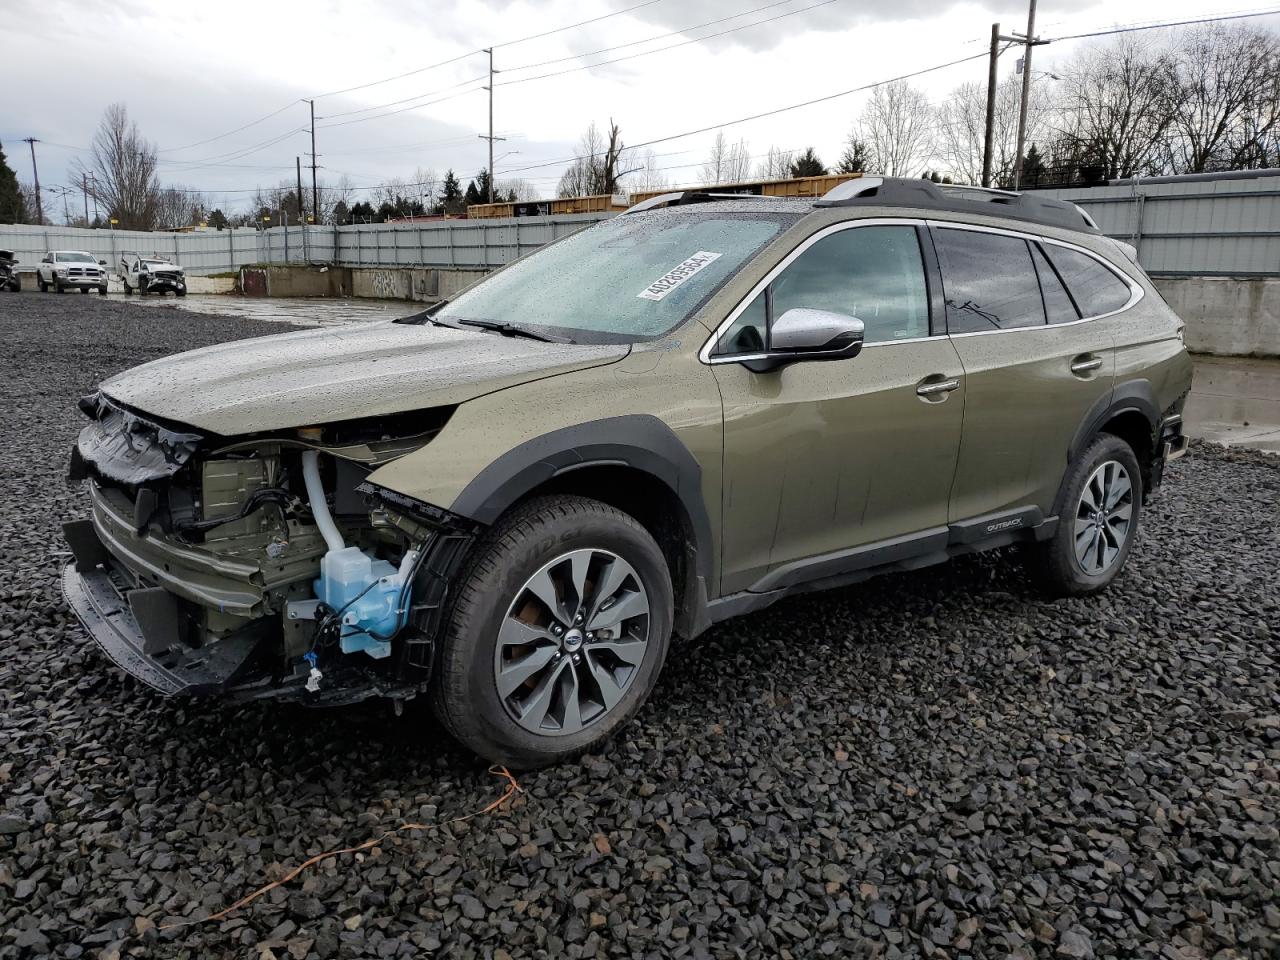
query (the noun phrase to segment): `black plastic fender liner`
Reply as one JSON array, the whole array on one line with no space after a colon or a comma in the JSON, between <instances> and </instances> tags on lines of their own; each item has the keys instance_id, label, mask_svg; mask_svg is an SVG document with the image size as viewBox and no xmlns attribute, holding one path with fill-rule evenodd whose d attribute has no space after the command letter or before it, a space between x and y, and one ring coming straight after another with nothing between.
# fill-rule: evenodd
<instances>
[{"instance_id":1,"label":"black plastic fender liner","mask_svg":"<svg viewBox=\"0 0 1280 960\"><path fill-rule=\"evenodd\" d=\"M674 492L687 513L694 533L696 574L711 583L714 541L710 519L701 493L702 472L699 463L671 429L655 416L637 414L602 419L554 431L526 442L505 453L478 474L456 498L449 511L490 525L509 507L547 481L568 471L596 465L625 466L653 476Z\"/></svg>"}]
</instances>

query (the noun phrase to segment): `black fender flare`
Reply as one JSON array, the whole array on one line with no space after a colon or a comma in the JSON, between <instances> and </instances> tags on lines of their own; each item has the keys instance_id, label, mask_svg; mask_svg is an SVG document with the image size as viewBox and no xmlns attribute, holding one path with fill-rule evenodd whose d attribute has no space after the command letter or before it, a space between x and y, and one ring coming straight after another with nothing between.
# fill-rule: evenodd
<instances>
[{"instance_id":1,"label":"black fender flare","mask_svg":"<svg viewBox=\"0 0 1280 960\"><path fill-rule=\"evenodd\" d=\"M1144 378L1135 378L1116 385L1113 390L1096 401L1079 424L1068 448L1066 464L1068 468L1096 437L1107 422L1119 415L1131 412L1139 412L1146 420L1150 428L1153 444L1156 440L1162 417L1150 381ZM1066 486L1066 470L1054 503L1053 516L1061 516Z\"/></svg>"},{"instance_id":2,"label":"black fender flare","mask_svg":"<svg viewBox=\"0 0 1280 960\"><path fill-rule=\"evenodd\" d=\"M1161 424L1161 413L1150 381L1144 378L1137 378L1117 384L1110 393L1100 398L1090 409L1077 428L1067 452L1067 463L1072 463L1097 435L1108 421L1121 414L1135 411L1143 415L1150 427L1153 440Z\"/></svg>"},{"instance_id":3,"label":"black fender flare","mask_svg":"<svg viewBox=\"0 0 1280 960\"><path fill-rule=\"evenodd\" d=\"M570 471L595 465L624 466L648 474L665 484L680 500L690 521L695 542L695 563L698 575L709 582L712 575L713 541L712 526L701 491L702 471L695 457L664 422L650 415L637 414L606 418L556 430L518 445L495 460L467 484L448 510L488 526L512 505L549 480Z\"/></svg>"}]
</instances>

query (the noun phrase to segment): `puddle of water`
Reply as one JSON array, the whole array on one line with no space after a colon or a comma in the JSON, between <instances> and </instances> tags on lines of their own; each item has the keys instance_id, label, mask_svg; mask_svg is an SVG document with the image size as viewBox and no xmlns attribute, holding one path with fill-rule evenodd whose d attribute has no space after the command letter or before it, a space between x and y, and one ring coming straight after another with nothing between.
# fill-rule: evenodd
<instances>
[{"instance_id":1,"label":"puddle of water","mask_svg":"<svg viewBox=\"0 0 1280 960\"><path fill-rule=\"evenodd\" d=\"M172 307L196 313L227 316L245 319L313 326L327 326L396 318L421 312L428 305L414 302L357 298L264 298L229 295L204 295L190 294L182 299L171 296L125 297L126 301L141 307Z\"/></svg>"}]
</instances>

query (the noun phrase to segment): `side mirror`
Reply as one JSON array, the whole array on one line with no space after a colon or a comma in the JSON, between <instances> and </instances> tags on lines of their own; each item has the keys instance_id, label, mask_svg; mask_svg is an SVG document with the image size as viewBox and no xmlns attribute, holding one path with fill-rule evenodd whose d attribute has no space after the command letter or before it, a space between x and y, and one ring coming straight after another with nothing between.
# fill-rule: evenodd
<instances>
[{"instance_id":1,"label":"side mirror","mask_svg":"<svg viewBox=\"0 0 1280 960\"><path fill-rule=\"evenodd\" d=\"M860 319L833 311L805 308L791 308L773 321L770 332L770 348L766 357L743 362L747 368L758 373L768 372L794 362L810 360L842 360L858 356L863 346L866 326Z\"/></svg>"},{"instance_id":2,"label":"side mirror","mask_svg":"<svg viewBox=\"0 0 1280 960\"><path fill-rule=\"evenodd\" d=\"M106 266L107 262L104 260L99 259L97 263L101 266Z\"/></svg>"}]
</instances>

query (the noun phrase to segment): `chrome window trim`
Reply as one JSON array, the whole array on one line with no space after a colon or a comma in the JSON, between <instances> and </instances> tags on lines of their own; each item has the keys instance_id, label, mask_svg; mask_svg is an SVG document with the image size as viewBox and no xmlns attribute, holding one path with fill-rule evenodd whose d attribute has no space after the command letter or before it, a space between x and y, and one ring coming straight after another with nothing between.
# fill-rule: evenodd
<instances>
[{"instance_id":1,"label":"chrome window trim","mask_svg":"<svg viewBox=\"0 0 1280 960\"><path fill-rule=\"evenodd\" d=\"M981 336L1006 333L1064 328L1108 318L1129 310L1144 298L1145 290L1131 278L1101 257L1096 252L1082 246L1058 239L1016 230L950 221L926 220L929 230L945 229L997 234L1066 248L1087 256L1105 268L1125 284L1130 291L1130 298L1123 306L1112 311L1064 323L986 330L949 334L953 338Z\"/></svg>"},{"instance_id":2,"label":"chrome window trim","mask_svg":"<svg viewBox=\"0 0 1280 960\"><path fill-rule=\"evenodd\" d=\"M881 217L845 221L827 226L808 237L779 262L760 280L715 329L699 351L698 358L702 363L710 365L741 362L768 358L768 353L738 354L714 357L710 354L719 339L733 324L736 320L773 281L783 271L813 244L826 237L842 231L870 226L903 226L918 227L927 225L927 221L920 218ZM945 333L928 336L864 344L863 349L945 338ZM928 281L928 268L922 252L922 274Z\"/></svg>"}]
</instances>

